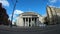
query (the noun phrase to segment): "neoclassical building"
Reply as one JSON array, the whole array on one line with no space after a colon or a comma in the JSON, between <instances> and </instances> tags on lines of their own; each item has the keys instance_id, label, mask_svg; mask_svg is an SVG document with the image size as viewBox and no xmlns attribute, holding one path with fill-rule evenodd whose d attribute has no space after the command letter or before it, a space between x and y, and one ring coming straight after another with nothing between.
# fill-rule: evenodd
<instances>
[{"instance_id":1,"label":"neoclassical building","mask_svg":"<svg viewBox=\"0 0 60 34\"><path fill-rule=\"evenodd\" d=\"M50 24L56 24L60 23L60 8L53 7L49 6L47 6L46 10L47 8L47 15L49 23Z\"/></svg>"},{"instance_id":2,"label":"neoclassical building","mask_svg":"<svg viewBox=\"0 0 60 34\"><path fill-rule=\"evenodd\" d=\"M32 12L25 12L23 13L18 16L16 25L19 26L27 27L38 26L42 23L43 23L43 17L39 14Z\"/></svg>"}]
</instances>

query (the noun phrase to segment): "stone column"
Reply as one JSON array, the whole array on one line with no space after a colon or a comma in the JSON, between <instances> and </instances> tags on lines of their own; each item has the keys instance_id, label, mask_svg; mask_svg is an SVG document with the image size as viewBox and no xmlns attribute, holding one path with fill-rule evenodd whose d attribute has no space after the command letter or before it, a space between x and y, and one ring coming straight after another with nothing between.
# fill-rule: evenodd
<instances>
[{"instance_id":1,"label":"stone column","mask_svg":"<svg viewBox=\"0 0 60 34\"><path fill-rule=\"evenodd\" d=\"M25 18L23 18L23 24L25 27Z\"/></svg>"},{"instance_id":2,"label":"stone column","mask_svg":"<svg viewBox=\"0 0 60 34\"><path fill-rule=\"evenodd\" d=\"M29 26L29 17L28 19L28 28Z\"/></svg>"},{"instance_id":3,"label":"stone column","mask_svg":"<svg viewBox=\"0 0 60 34\"><path fill-rule=\"evenodd\" d=\"M36 18L36 26L39 26L39 18Z\"/></svg>"},{"instance_id":4,"label":"stone column","mask_svg":"<svg viewBox=\"0 0 60 34\"><path fill-rule=\"evenodd\" d=\"M26 17L25 20L25 25L23 26L26 26Z\"/></svg>"},{"instance_id":5,"label":"stone column","mask_svg":"<svg viewBox=\"0 0 60 34\"><path fill-rule=\"evenodd\" d=\"M32 26L32 19L31 17L31 21L30 25Z\"/></svg>"},{"instance_id":6,"label":"stone column","mask_svg":"<svg viewBox=\"0 0 60 34\"><path fill-rule=\"evenodd\" d=\"M35 23L36 25L35 17L34 19L34 26L36 26Z\"/></svg>"}]
</instances>

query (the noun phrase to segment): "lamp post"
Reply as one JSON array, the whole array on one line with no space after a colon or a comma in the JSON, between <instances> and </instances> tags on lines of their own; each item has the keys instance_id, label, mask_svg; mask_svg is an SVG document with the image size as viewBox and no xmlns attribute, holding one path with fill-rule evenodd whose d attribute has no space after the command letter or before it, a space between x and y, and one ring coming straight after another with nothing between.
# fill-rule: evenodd
<instances>
[{"instance_id":1,"label":"lamp post","mask_svg":"<svg viewBox=\"0 0 60 34\"><path fill-rule=\"evenodd\" d=\"M16 1L14 5L12 14L11 19L10 27L12 27L12 24L14 12L16 6L17 0Z\"/></svg>"}]
</instances>

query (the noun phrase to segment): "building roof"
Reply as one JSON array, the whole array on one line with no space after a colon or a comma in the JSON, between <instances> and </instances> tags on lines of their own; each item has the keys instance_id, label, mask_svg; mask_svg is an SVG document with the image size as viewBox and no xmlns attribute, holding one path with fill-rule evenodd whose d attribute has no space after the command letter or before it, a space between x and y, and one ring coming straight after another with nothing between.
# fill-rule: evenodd
<instances>
[{"instance_id":1,"label":"building roof","mask_svg":"<svg viewBox=\"0 0 60 34\"><path fill-rule=\"evenodd\" d=\"M40 14L33 12L25 12L19 15L39 15L42 16Z\"/></svg>"},{"instance_id":2,"label":"building roof","mask_svg":"<svg viewBox=\"0 0 60 34\"><path fill-rule=\"evenodd\" d=\"M58 13L60 13L60 8L51 6L47 6L47 7L52 8Z\"/></svg>"}]
</instances>

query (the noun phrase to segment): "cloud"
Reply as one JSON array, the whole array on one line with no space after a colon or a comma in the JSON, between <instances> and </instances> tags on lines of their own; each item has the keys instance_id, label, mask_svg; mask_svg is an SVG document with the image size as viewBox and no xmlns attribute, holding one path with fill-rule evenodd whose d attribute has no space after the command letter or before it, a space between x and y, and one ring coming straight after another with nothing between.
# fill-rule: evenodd
<instances>
[{"instance_id":1,"label":"cloud","mask_svg":"<svg viewBox=\"0 0 60 34\"><path fill-rule=\"evenodd\" d=\"M58 1L56 0L49 0L50 3L56 3Z\"/></svg>"},{"instance_id":2,"label":"cloud","mask_svg":"<svg viewBox=\"0 0 60 34\"><path fill-rule=\"evenodd\" d=\"M58 0L48 0L47 5L53 5L58 2L56 1Z\"/></svg>"},{"instance_id":3,"label":"cloud","mask_svg":"<svg viewBox=\"0 0 60 34\"><path fill-rule=\"evenodd\" d=\"M60 6L48 5L51 7L60 8Z\"/></svg>"},{"instance_id":4,"label":"cloud","mask_svg":"<svg viewBox=\"0 0 60 34\"><path fill-rule=\"evenodd\" d=\"M14 23L17 18L17 14L18 15L22 13L24 12L20 10L15 10L14 13L13 17L13 21ZM10 13L9 18L11 20L12 13L11 15Z\"/></svg>"},{"instance_id":5,"label":"cloud","mask_svg":"<svg viewBox=\"0 0 60 34\"><path fill-rule=\"evenodd\" d=\"M12 14L11 15L10 13L9 18L11 21ZM13 14L13 18L16 18L18 16L14 15Z\"/></svg>"},{"instance_id":6,"label":"cloud","mask_svg":"<svg viewBox=\"0 0 60 34\"><path fill-rule=\"evenodd\" d=\"M48 0L47 5L51 6L52 7L60 8L60 0Z\"/></svg>"},{"instance_id":7,"label":"cloud","mask_svg":"<svg viewBox=\"0 0 60 34\"><path fill-rule=\"evenodd\" d=\"M14 14L20 14L24 12L20 10L16 10L15 9Z\"/></svg>"},{"instance_id":8,"label":"cloud","mask_svg":"<svg viewBox=\"0 0 60 34\"><path fill-rule=\"evenodd\" d=\"M0 4L1 2L3 6L9 6L9 2L6 0L0 0Z\"/></svg>"}]
</instances>

